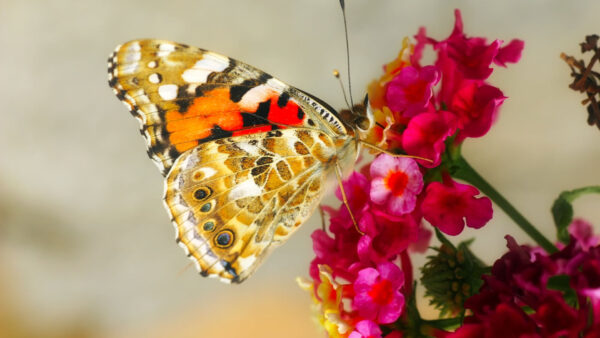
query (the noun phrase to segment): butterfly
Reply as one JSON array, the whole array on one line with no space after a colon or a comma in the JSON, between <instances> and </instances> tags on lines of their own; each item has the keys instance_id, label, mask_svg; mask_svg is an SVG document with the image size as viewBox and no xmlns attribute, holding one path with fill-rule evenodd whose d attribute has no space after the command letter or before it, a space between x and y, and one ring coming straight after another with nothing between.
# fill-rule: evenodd
<instances>
[{"instance_id":1,"label":"butterfly","mask_svg":"<svg viewBox=\"0 0 600 338\"><path fill-rule=\"evenodd\" d=\"M176 230L176 240L203 276L216 277L225 282L239 283L248 278L275 247L285 242L312 213L323 197L326 179L333 171L341 179L341 168L351 168L360 150L360 134L371 128L373 122L364 109L344 113L344 118L330 106L307 92L290 86L266 73L242 62L202 49L164 40L134 40L118 46L108 59L108 81L117 96L140 123L140 131L146 141L148 154L165 177L164 203Z\"/></svg>"}]
</instances>

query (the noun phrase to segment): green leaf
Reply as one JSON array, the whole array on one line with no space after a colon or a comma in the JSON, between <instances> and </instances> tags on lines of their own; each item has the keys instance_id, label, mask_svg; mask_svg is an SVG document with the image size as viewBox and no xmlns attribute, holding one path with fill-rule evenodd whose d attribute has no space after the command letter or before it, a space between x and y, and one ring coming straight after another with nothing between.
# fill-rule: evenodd
<instances>
[{"instance_id":1,"label":"green leaf","mask_svg":"<svg viewBox=\"0 0 600 338\"><path fill-rule=\"evenodd\" d=\"M568 225L572 222L574 213L572 204L575 199L585 194L596 193L600 194L600 186L589 186L569 191L565 191L560 194L553 204L551 210L557 230L557 236L558 240L566 244L569 242L569 234L567 230Z\"/></svg>"},{"instance_id":2,"label":"green leaf","mask_svg":"<svg viewBox=\"0 0 600 338\"><path fill-rule=\"evenodd\" d=\"M557 231L557 236L558 240L568 245L569 239L569 235L567 229L572 220L574 211L572 206L570 202L561 194L555 201L551 209Z\"/></svg>"}]
</instances>

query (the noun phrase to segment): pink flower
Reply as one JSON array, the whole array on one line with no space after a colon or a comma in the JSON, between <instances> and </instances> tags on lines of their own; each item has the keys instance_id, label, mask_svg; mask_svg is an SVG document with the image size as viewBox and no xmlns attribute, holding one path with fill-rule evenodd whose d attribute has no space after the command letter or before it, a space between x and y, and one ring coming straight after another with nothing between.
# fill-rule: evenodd
<instances>
[{"instance_id":1,"label":"pink flower","mask_svg":"<svg viewBox=\"0 0 600 338\"><path fill-rule=\"evenodd\" d=\"M459 71L468 79L472 79L483 80L487 79L493 70L490 66L499 52L501 41L497 39L488 45L485 38L476 37L474 38L467 38L463 31L463 24L461 14L459 10L455 10L455 25L454 30L450 36L446 40L442 42L450 58L455 61ZM508 56L513 56L510 52Z\"/></svg>"},{"instance_id":2,"label":"pink flower","mask_svg":"<svg viewBox=\"0 0 600 338\"><path fill-rule=\"evenodd\" d=\"M420 69L410 66L405 67L388 83L385 97L388 105L394 112L402 112L405 117L412 117L419 113L427 110L427 106L432 96L432 88L439 80L439 72L435 66L427 66Z\"/></svg>"},{"instance_id":3,"label":"pink flower","mask_svg":"<svg viewBox=\"0 0 600 338\"><path fill-rule=\"evenodd\" d=\"M542 337L536 333L536 327L535 322L524 313L520 308L506 304L499 304L492 313L484 318L481 322L472 323L465 321L465 324L455 331L445 336L448 338L477 338L481 337L492 338L515 337L526 337L531 338Z\"/></svg>"},{"instance_id":4,"label":"pink flower","mask_svg":"<svg viewBox=\"0 0 600 338\"><path fill-rule=\"evenodd\" d=\"M587 261L583 262L581 267L581 271L576 272L573 278L572 284L580 295L580 296L589 298L592 311L595 315L593 322L595 326L600 327L600 259L598 247L596 247L596 257L587 257Z\"/></svg>"},{"instance_id":5,"label":"pink flower","mask_svg":"<svg viewBox=\"0 0 600 338\"><path fill-rule=\"evenodd\" d=\"M432 235L432 231L428 229L422 223L418 225L417 234L417 241L410 245L410 251L418 253L425 253L429 247L429 245Z\"/></svg>"},{"instance_id":6,"label":"pink flower","mask_svg":"<svg viewBox=\"0 0 600 338\"><path fill-rule=\"evenodd\" d=\"M445 149L444 141L456 131L455 122L455 116L451 113L445 111L441 111L436 113L426 113L420 114L412 118L402 136L402 146L408 154L418 156L432 160L433 162L418 160L419 164L430 169L437 166L441 163L441 155Z\"/></svg>"},{"instance_id":7,"label":"pink flower","mask_svg":"<svg viewBox=\"0 0 600 338\"><path fill-rule=\"evenodd\" d=\"M365 235L360 238L358 242L357 249L358 254L362 261L366 263L372 262L377 263L383 262L391 260L402 251L406 250L409 245L417 241L418 231L418 227L412 215L393 216L378 210L374 210L370 216L370 222L361 225L361 228L365 230Z\"/></svg>"},{"instance_id":8,"label":"pink flower","mask_svg":"<svg viewBox=\"0 0 600 338\"><path fill-rule=\"evenodd\" d=\"M402 338L403 336L402 331L393 331L389 333L383 338Z\"/></svg>"},{"instance_id":9,"label":"pink flower","mask_svg":"<svg viewBox=\"0 0 600 338\"><path fill-rule=\"evenodd\" d=\"M600 246L589 247L586 252L578 239L572 237L569 245L550 255L536 248L518 244L512 237L506 236L509 251L494 263L490 274L483 277L484 283L478 293L466 300L465 307L471 311L473 315L465 320L465 325L456 333L471 332L475 335L458 335L453 337L483 336L492 332L502 333L502 323L511 323L505 328L517 331L533 325L539 337L593 337L600 327L600 285ZM562 292L550 287L551 278L569 276L569 286L577 295L577 306L567 303ZM504 314L512 316L512 320L499 321L497 314L502 306ZM525 306L532 308L531 313L526 314L520 310ZM593 235L586 230L583 237L588 239Z\"/></svg>"},{"instance_id":10,"label":"pink flower","mask_svg":"<svg viewBox=\"0 0 600 338\"><path fill-rule=\"evenodd\" d=\"M345 229L338 225L339 232L333 234L333 238L326 232L322 230L315 230L311 236L313 240L313 249L316 256L311 263L310 270L311 277L315 280L320 280L318 266L324 264L330 266L334 277L341 277L348 280L354 280L355 274L350 267L360 260L357 253L357 244L361 236L353 227L351 221L347 221L342 223L349 228ZM330 229L339 221L339 216L337 217L332 217ZM342 208L346 208L342 204Z\"/></svg>"},{"instance_id":11,"label":"pink flower","mask_svg":"<svg viewBox=\"0 0 600 338\"><path fill-rule=\"evenodd\" d=\"M396 158L386 154L380 154L372 163L370 167L370 173L372 178L370 192L370 196L372 201L377 204L386 206L389 213L393 215L400 215L408 213L412 211L416 204L416 197L421 191L423 187L423 179L418 166L414 159L406 158Z\"/></svg>"},{"instance_id":12,"label":"pink flower","mask_svg":"<svg viewBox=\"0 0 600 338\"><path fill-rule=\"evenodd\" d=\"M365 192L369 190L370 183L366 176L357 172L352 172L348 178L342 182L350 207L353 211L353 216L358 220L361 216L368 208L369 196ZM340 212L340 217L350 222L345 222L345 225L353 226L350 216L346 207L343 205L339 212ZM335 193L336 197L340 200L343 200L340 188L338 187Z\"/></svg>"},{"instance_id":13,"label":"pink flower","mask_svg":"<svg viewBox=\"0 0 600 338\"><path fill-rule=\"evenodd\" d=\"M465 82L463 86L455 93L450 104L450 109L458 118L458 127L461 129L459 139L461 140L467 137L479 137L485 135L489 130L496 117L498 109L506 98L498 88L484 84L479 84L475 82Z\"/></svg>"},{"instance_id":14,"label":"pink flower","mask_svg":"<svg viewBox=\"0 0 600 338\"><path fill-rule=\"evenodd\" d=\"M522 51L524 47L524 41L517 39L513 39L509 44L501 48L500 49L493 62L501 66L505 67L507 63L515 63L519 61L521 57Z\"/></svg>"},{"instance_id":15,"label":"pink flower","mask_svg":"<svg viewBox=\"0 0 600 338\"><path fill-rule=\"evenodd\" d=\"M573 237L584 252L588 252L591 248L597 246L600 242L600 236L593 235L593 228L591 224L584 219L576 218L571 223L568 227L569 234Z\"/></svg>"},{"instance_id":16,"label":"pink flower","mask_svg":"<svg viewBox=\"0 0 600 338\"><path fill-rule=\"evenodd\" d=\"M381 338L382 331L377 324L370 320L362 320L356 324L355 330L351 334L350 332L349 338Z\"/></svg>"},{"instance_id":17,"label":"pink flower","mask_svg":"<svg viewBox=\"0 0 600 338\"><path fill-rule=\"evenodd\" d=\"M586 323L586 319L579 316L578 311L566 304L560 293L552 293L545 296L533 317L542 328L542 333L544 337L577 337L585 329Z\"/></svg>"},{"instance_id":18,"label":"pink flower","mask_svg":"<svg viewBox=\"0 0 600 338\"><path fill-rule=\"evenodd\" d=\"M480 193L475 187L453 181L449 176L445 176L443 184L439 182L433 182L429 184L426 190L426 194L421 208L424 218L434 226L438 227L441 231L449 235L457 235L462 232L465 225L474 228L482 228L492 217L493 212L490 199L486 197L476 197Z\"/></svg>"},{"instance_id":19,"label":"pink flower","mask_svg":"<svg viewBox=\"0 0 600 338\"><path fill-rule=\"evenodd\" d=\"M357 278L354 282L354 288L355 296L352 304L362 317L384 324L392 323L399 318L404 306L404 297L400 291L404 283L404 277L402 271L394 264L388 262L377 265L377 270L371 267L360 270Z\"/></svg>"},{"instance_id":20,"label":"pink flower","mask_svg":"<svg viewBox=\"0 0 600 338\"><path fill-rule=\"evenodd\" d=\"M421 57L422 59L424 47L428 44L433 44L437 43L427 36L425 27L420 27L417 33L414 37L416 42L413 52L410 57L410 63L415 67L419 68Z\"/></svg>"}]
</instances>

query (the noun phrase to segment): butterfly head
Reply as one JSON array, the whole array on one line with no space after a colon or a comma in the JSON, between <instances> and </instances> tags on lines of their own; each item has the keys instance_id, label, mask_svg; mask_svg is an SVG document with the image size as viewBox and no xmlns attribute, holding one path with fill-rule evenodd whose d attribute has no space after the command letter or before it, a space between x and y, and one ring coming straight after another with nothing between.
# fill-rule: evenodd
<instances>
[{"instance_id":1,"label":"butterfly head","mask_svg":"<svg viewBox=\"0 0 600 338\"><path fill-rule=\"evenodd\" d=\"M362 103L354 105L351 109L345 109L339 112L342 120L348 128L350 130L354 132L356 139L365 140L372 129L375 125L375 121L373 112L370 107L367 95Z\"/></svg>"}]
</instances>

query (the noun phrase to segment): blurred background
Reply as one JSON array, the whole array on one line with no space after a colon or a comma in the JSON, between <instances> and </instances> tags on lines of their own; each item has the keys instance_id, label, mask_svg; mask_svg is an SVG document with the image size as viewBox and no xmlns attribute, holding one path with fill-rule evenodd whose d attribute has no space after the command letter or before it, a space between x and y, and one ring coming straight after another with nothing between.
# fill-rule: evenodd
<instances>
[{"instance_id":1,"label":"blurred background","mask_svg":"<svg viewBox=\"0 0 600 338\"><path fill-rule=\"evenodd\" d=\"M0 337L322 337L310 318L310 297L296 285L295 276L308 276L308 265L313 256L310 233L322 223L315 215L282 247L275 251L254 276L241 285L225 285L198 275L174 240L174 231L160 201L164 188L161 175L147 156L137 124L107 86L106 59L116 45L135 38L163 38L209 49L247 62L321 98L336 107L344 107L341 91L331 74L333 68L345 69L345 50L342 17L337 0L283 1L279 0L163 1L0 0L0 102L0 149ZM453 8L461 8L467 35L504 39L521 38L527 43L520 63L494 72L490 81L508 95L495 126L486 137L465 142L464 153L473 166L550 237L554 235L549 207L560 191L600 182L600 130L587 126L582 96L568 89L570 68L559 58L560 52L579 55L579 44L587 34L598 33L599 1L529 0L489 1L351 0L347 1L354 96L361 99L367 83L380 74L381 65L395 58L403 37L415 34L419 26L426 26L430 36L442 39L450 34L454 21ZM472 249L490 263L505 250L504 234L510 233L523 243L529 239L498 209L492 222L480 231L466 231L462 238L478 237ZM575 212L600 227L600 198L591 196L577 201ZM325 202L338 205L330 196Z\"/></svg>"}]
</instances>

